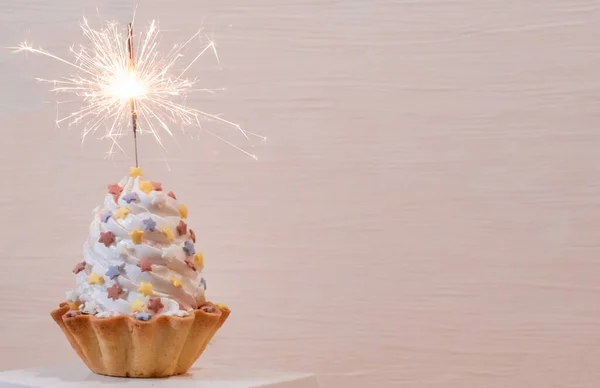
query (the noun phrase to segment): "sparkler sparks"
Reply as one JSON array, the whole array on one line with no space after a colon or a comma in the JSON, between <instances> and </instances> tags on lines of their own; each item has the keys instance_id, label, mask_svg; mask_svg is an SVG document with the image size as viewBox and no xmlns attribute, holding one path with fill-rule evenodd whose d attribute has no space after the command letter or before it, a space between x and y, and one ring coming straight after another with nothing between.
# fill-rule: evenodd
<instances>
[{"instance_id":1,"label":"sparkler sparks","mask_svg":"<svg viewBox=\"0 0 600 388\"><path fill-rule=\"evenodd\" d=\"M92 28L84 17L81 27L83 34L88 40L89 44L70 49L71 60L60 57L41 48L36 48L26 42L12 48L16 52L28 52L52 58L75 69L73 75L60 79L36 79L53 85L50 91L74 94L81 102L80 109L56 120L56 124L82 125L82 142L90 134L103 131L101 138L111 140L108 156L113 155L117 149L123 150L119 141L129 129L128 124L134 113L133 126L138 125L139 134L150 133L164 150L162 135L174 136L172 126L181 125L183 131L188 126L200 129L255 159L255 155L236 145L206 127L203 123L213 123L236 131L248 141L252 137L264 142L267 138L243 129L237 124L216 115L183 105L187 97L191 92L201 91L214 93L214 90L200 88L197 79L189 79L184 76L204 54L213 54L219 60L214 41L205 38L201 50L188 62L180 66L183 51L194 42L202 39L200 30L183 43L175 45L170 51L163 53L159 51L159 30L155 21L151 22L146 30L139 35L135 46L139 48L134 59L132 50L128 49L130 31L111 21L98 30Z\"/></svg>"}]
</instances>

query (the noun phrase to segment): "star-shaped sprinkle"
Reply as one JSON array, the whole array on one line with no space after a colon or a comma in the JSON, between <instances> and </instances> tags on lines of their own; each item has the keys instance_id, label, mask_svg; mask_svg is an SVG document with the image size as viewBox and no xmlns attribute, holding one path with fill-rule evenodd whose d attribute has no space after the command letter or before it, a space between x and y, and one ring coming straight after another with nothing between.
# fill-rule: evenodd
<instances>
[{"instance_id":1,"label":"star-shaped sprinkle","mask_svg":"<svg viewBox=\"0 0 600 388\"><path fill-rule=\"evenodd\" d=\"M107 210L101 215L101 221L104 223L106 223L111 216L111 212Z\"/></svg>"},{"instance_id":2,"label":"star-shaped sprinkle","mask_svg":"<svg viewBox=\"0 0 600 388\"><path fill-rule=\"evenodd\" d=\"M130 303L130 307L131 306L133 312L142 312L145 306L145 304L142 300L138 299L137 299Z\"/></svg>"},{"instance_id":3,"label":"star-shaped sprinkle","mask_svg":"<svg viewBox=\"0 0 600 388\"><path fill-rule=\"evenodd\" d=\"M70 318L78 316L82 314L81 311L75 310L71 310L67 312L66 315L67 318Z\"/></svg>"},{"instance_id":4,"label":"star-shaped sprinkle","mask_svg":"<svg viewBox=\"0 0 600 388\"><path fill-rule=\"evenodd\" d=\"M137 265L141 270L143 272L147 272L152 271L152 264L150 260L146 258L141 258L137 264Z\"/></svg>"},{"instance_id":5,"label":"star-shaped sprinkle","mask_svg":"<svg viewBox=\"0 0 600 388\"><path fill-rule=\"evenodd\" d=\"M123 189L122 187L117 184L110 184L112 185L108 185L108 192L113 195L115 201L116 203Z\"/></svg>"},{"instance_id":6,"label":"star-shaped sprinkle","mask_svg":"<svg viewBox=\"0 0 600 388\"><path fill-rule=\"evenodd\" d=\"M188 210L186 205L185 204L181 204L179 208L180 215L183 219L187 218L188 214Z\"/></svg>"},{"instance_id":7,"label":"star-shaped sprinkle","mask_svg":"<svg viewBox=\"0 0 600 388\"><path fill-rule=\"evenodd\" d=\"M199 268L203 268L204 260L203 254L200 252L199 252L194 255L194 261L195 265Z\"/></svg>"},{"instance_id":8,"label":"star-shaped sprinkle","mask_svg":"<svg viewBox=\"0 0 600 388\"><path fill-rule=\"evenodd\" d=\"M103 243L107 248L115 242L115 237L113 233L109 231L107 232L102 232L100 233L100 237L97 242Z\"/></svg>"},{"instance_id":9,"label":"star-shaped sprinkle","mask_svg":"<svg viewBox=\"0 0 600 388\"><path fill-rule=\"evenodd\" d=\"M156 315L164 306L162 302L161 303L161 298L156 297L154 298L150 298L149 301L148 306L148 310L153 311Z\"/></svg>"},{"instance_id":10,"label":"star-shaped sprinkle","mask_svg":"<svg viewBox=\"0 0 600 388\"><path fill-rule=\"evenodd\" d=\"M191 259L191 257L187 257L185 260L186 265L193 270L196 271L196 268L194 263Z\"/></svg>"},{"instance_id":11,"label":"star-shaped sprinkle","mask_svg":"<svg viewBox=\"0 0 600 388\"><path fill-rule=\"evenodd\" d=\"M87 262L83 261L79 263L74 267L73 272L75 274L77 274L85 269L86 263Z\"/></svg>"},{"instance_id":12,"label":"star-shaped sprinkle","mask_svg":"<svg viewBox=\"0 0 600 388\"><path fill-rule=\"evenodd\" d=\"M113 284L111 287L107 288L108 299L109 298L115 300L119 299L121 294L123 291L124 290L117 285L118 284Z\"/></svg>"},{"instance_id":13,"label":"star-shaped sprinkle","mask_svg":"<svg viewBox=\"0 0 600 388\"><path fill-rule=\"evenodd\" d=\"M149 217L149 218L143 220L144 228L147 231L151 231L151 232L155 231L156 223L153 219Z\"/></svg>"},{"instance_id":14,"label":"star-shaped sprinkle","mask_svg":"<svg viewBox=\"0 0 600 388\"><path fill-rule=\"evenodd\" d=\"M152 187L153 185L154 190L158 191L162 191L162 184L158 182L152 181L151 180Z\"/></svg>"},{"instance_id":15,"label":"star-shaped sprinkle","mask_svg":"<svg viewBox=\"0 0 600 388\"><path fill-rule=\"evenodd\" d=\"M177 199L175 195L171 190L167 195L172 198L176 200Z\"/></svg>"},{"instance_id":16,"label":"star-shaped sprinkle","mask_svg":"<svg viewBox=\"0 0 600 388\"><path fill-rule=\"evenodd\" d=\"M99 285L104 284L104 278L100 275L96 273L91 273L87 278L88 284L95 285Z\"/></svg>"},{"instance_id":17,"label":"star-shaped sprinkle","mask_svg":"<svg viewBox=\"0 0 600 388\"><path fill-rule=\"evenodd\" d=\"M137 193L133 192L129 192L123 196L122 199L128 204L139 199Z\"/></svg>"},{"instance_id":18,"label":"star-shaped sprinkle","mask_svg":"<svg viewBox=\"0 0 600 388\"><path fill-rule=\"evenodd\" d=\"M187 232L187 224L182 220L180 220L180 221L176 228L177 231L179 236L185 235Z\"/></svg>"},{"instance_id":19,"label":"star-shaped sprinkle","mask_svg":"<svg viewBox=\"0 0 600 388\"><path fill-rule=\"evenodd\" d=\"M151 316L149 313L141 312L139 314L138 312L135 316L137 320L146 321L150 320Z\"/></svg>"},{"instance_id":20,"label":"star-shaped sprinkle","mask_svg":"<svg viewBox=\"0 0 600 388\"><path fill-rule=\"evenodd\" d=\"M174 237L174 233L173 233L172 229L168 228L164 228L163 227L162 232L165 237L169 242L173 241Z\"/></svg>"},{"instance_id":21,"label":"star-shaped sprinkle","mask_svg":"<svg viewBox=\"0 0 600 388\"><path fill-rule=\"evenodd\" d=\"M109 277L112 281L113 280L120 275L120 270L119 266L115 265L110 267L109 268L105 274L105 276Z\"/></svg>"},{"instance_id":22,"label":"star-shaped sprinkle","mask_svg":"<svg viewBox=\"0 0 600 388\"><path fill-rule=\"evenodd\" d=\"M148 194L152 191L154 190L154 186L153 186L151 181L140 181L139 184L139 189L145 193Z\"/></svg>"},{"instance_id":23,"label":"star-shaped sprinkle","mask_svg":"<svg viewBox=\"0 0 600 388\"><path fill-rule=\"evenodd\" d=\"M151 283L145 282L141 282L139 286L137 291L142 294L142 295L147 296L153 295L153 288Z\"/></svg>"},{"instance_id":24,"label":"star-shaped sprinkle","mask_svg":"<svg viewBox=\"0 0 600 388\"><path fill-rule=\"evenodd\" d=\"M193 243L190 241L185 241L183 248L187 256L191 256L195 254L195 249Z\"/></svg>"},{"instance_id":25,"label":"star-shaped sprinkle","mask_svg":"<svg viewBox=\"0 0 600 388\"><path fill-rule=\"evenodd\" d=\"M130 169L129 176L134 178L142 176L142 171L140 167L130 167Z\"/></svg>"},{"instance_id":26,"label":"star-shaped sprinkle","mask_svg":"<svg viewBox=\"0 0 600 388\"><path fill-rule=\"evenodd\" d=\"M125 218L132 212L126 207L119 207L116 211L114 215L114 218L117 219Z\"/></svg>"},{"instance_id":27,"label":"star-shaped sprinkle","mask_svg":"<svg viewBox=\"0 0 600 388\"><path fill-rule=\"evenodd\" d=\"M171 277L170 280L171 284L176 287L179 288L183 287L182 286L182 283L180 279L176 277Z\"/></svg>"},{"instance_id":28,"label":"star-shaped sprinkle","mask_svg":"<svg viewBox=\"0 0 600 388\"><path fill-rule=\"evenodd\" d=\"M129 234L129 236L134 244L141 244L143 240L144 232L136 228L134 228Z\"/></svg>"},{"instance_id":29,"label":"star-shaped sprinkle","mask_svg":"<svg viewBox=\"0 0 600 388\"><path fill-rule=\"evenodd\" d=\"M196 239L195 232L191 229L189 229L189 231L190 237L193 243L196 243Z\"/></svg>"},{"instance_id":30,"label":"star-shaped sprinkle","mask_svg":"<svg viewBox=\"0 0 600 388\"><path fill-rule=\"evenodd\" d=\"M205 291L207 288L206 280L202 277L200 280L200 283L199 283L204 289Z\"/></svg>"}]
</instances>

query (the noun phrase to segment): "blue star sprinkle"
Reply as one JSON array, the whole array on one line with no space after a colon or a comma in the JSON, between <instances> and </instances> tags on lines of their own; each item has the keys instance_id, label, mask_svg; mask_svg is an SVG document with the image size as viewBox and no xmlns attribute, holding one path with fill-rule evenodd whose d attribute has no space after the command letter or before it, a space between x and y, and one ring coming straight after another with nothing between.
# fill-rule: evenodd
<instances>
[{"instance_id":1,"label":"blue star sprinkle","mask_svg":"<svg viewBox=\"0 0 600 388\"><path fill-rule=\"evenodd\" d=\"M121 197L123 198L122 199L128 203L128 204L139 199L137 193L133 192L130 192Z\"/></svg>"},{"instance_id":2,"label":"blue star sprinkle","mask_svg":"<svg viewBox=\"0 0 600 388\"><path fill-rule=\"evenodd\" d=\"M101 219L102 222L105 223L106 223L111 216L112 216L110 212L109 211L105 211L102 216Z\"/></svg>"},{"instance_id":3,"label":"blue star sprinkle","mask_svg":"<svg viewBox=\"0 0 600 388\"><path fill-rule=\"evenodd\" d=\"M144 225L144 229L147 231L151 231L151 232L155 231L156 223L152 218L148 218L148 219L143 220Z\"/></svg>"},{"instance_id":4,"label":"blue star sprinkle","mask_svg":"<svg viewBox=\"0 0 600 388\"><path fill-rule=\"evenodd\" d=\"M144 321L148 321L151 317L152 316L148 313L143 313L137 313L135 316L136 319Z\"/></svg>"},{"instance_id":5,"label":"blue star sprinkle","mask_svg":"<svg viewBox=\"0 0 600 388\"><path fill-rule=\"evenodd\" d=\"M195 249L193 243L190 241L185 241L183 249L186 252L187 256L191 256L195 254Z\"/></svg>"},{"instance_id":6,"label":"blue star sprinkle","mask_svg":"<svg viewBox=\"0 0 600 388\"><path fill-rule=\"evenodd\" d=\"M119 266L113 266L108 269L108 271L104 274L112 280L118 276L120 275L119 268Z\"/></svg>"},{"instance_id":7,"label":"blue star sprinkle","mask_svg":"<svg viewBox=\"0 0 600 388\"><path fill-rule=\"evenodd\" d=\"M200 280L200 285L202 285L205 291L207 288L206 280L202 277Z\"/></svg>"}]
</instances>

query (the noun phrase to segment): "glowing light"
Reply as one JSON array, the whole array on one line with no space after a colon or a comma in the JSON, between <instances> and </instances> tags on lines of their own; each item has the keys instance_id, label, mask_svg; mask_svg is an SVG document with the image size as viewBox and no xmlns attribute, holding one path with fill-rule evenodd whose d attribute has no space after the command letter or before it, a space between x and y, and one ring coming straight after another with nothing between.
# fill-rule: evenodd
<instances>
[{"instance_id":1,"label":"glowing light","mask_svg":"<svg viewBox=\"0 0 600 388\"><path fill-rule=\"evenodd\" d=\"M178 125L185 133L191 128L199 129L256 159L255 155L227 140L204 124L211 123L236 131L248 141L252 136L264 142L267 138L243 129L237 124L214 114L186 106L185 101L191 92L205 92L212 93L216 91L199 87L198 80L184 77L196 62L205 54L212 54L219 61L214 41L201 36L201 29L183 43L174 45L167 53L159 52L159 31L156 21L152 21L146 30L137 36L135 70L130 69L127 47L127 29L117 23L109 22L100 30L92 29L84 17L81 27L83 34L90 43L69 49L73 59L68 60L25 42L12 49L16 52L28 52L52 58L75 69L75 73L65 78L57 79L36 79L53 85L51 92L75 94L81 102L81 108L57 119L56 124L80 125L82 141L90 134L103 130L102 139L109 139L111 143L108 156L113 155L117 148L123 151L118 141L129 131L130 114L129 101L135 97L140 134L149 133L164 148L161 135L173 136L172 126ZM180 66L183 50L196 41L202 42L202 48L187 62Z\"/></svg>"}]
</instances>

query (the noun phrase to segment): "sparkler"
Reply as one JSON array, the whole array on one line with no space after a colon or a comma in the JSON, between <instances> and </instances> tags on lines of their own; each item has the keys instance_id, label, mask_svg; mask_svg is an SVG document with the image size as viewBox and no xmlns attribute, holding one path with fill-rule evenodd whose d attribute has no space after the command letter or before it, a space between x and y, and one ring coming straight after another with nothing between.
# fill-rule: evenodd
<instances>
[{"instance_id":1,"label":"sparkler","mask_svg":"<svg viewBox=\"0 0 600 388\"><path fill-rule=\"evenodd\" d=\"M139 35L137 47L141 47L137 58L134 48L133 22L128 25L126 38L118 24L113 22L98 30L92 29L84 17L81 27L83 34L89 41L89 45L80 45L77 49L70 47L71 60L65 59L40 48L35 48L26 42L12 48L16 52L28 52L52 58L75 69L75 73L62 79L36 79L53 85L50 91L74 94L81 102L80 109L56 120L57 126L66 121L69 125L82 125L82 143L87 136L105 128L101 139L109 139L111 143L107 156L112 156L117 148L124 152L118 140L124 135L130 117L133 131L135 160L138 167L137 134L150 133L164 150L161 134L173 135L172 125L179 125L185 133L187 126L197 128L224 142L256 160L255 155L229 141L206 127L202 122L211 122L236 131L249 141L251 137L264 142L267 138L243 129L239 125L216 114L211 114L185 105L185 100L190 93L198 91L214 93L215 90L199 88L197 78L189 79L184 77L190 68L206 53L212 53L219 60L214 41L206 38L201 49L185 66L179 67L179 60L184 57L183 51L195 40L201 40L202 28L182 44L178 44L166 53L160 52L158 42L159 32L156 22L152 21L147 29Z\"/></svg>"}]
</instances>

